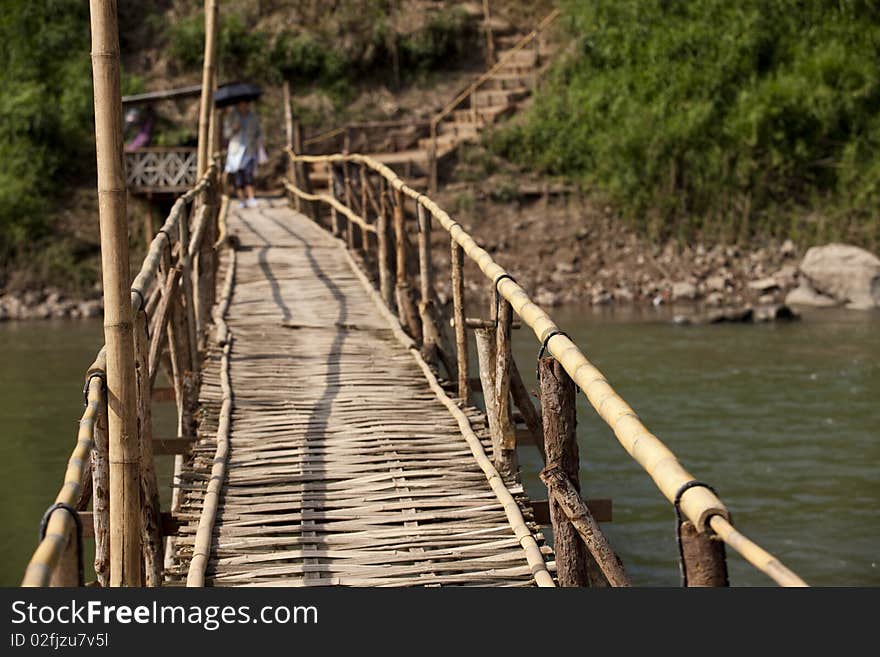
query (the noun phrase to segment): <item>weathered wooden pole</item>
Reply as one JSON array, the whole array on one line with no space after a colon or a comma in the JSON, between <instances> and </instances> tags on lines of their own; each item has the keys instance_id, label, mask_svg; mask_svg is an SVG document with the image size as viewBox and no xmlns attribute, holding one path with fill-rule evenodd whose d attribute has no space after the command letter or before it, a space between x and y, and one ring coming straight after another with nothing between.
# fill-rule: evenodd
<instances>
[{"instance_id":1,"label":"weathered wooden pole","mask_svg":"<svg viewBox=\"0 0 880 657\"><path fill-rule=\"evenodd\" d=\"M430 240L431 234L431 216L421 203L417 203L418 237L420 284L419 316L421 321L423 338L422 353L426 361L436 364L438 357L438 347L440 340L439 329L435 320L435 310L433 300L433 270L431 258Z\"/></svg>"},{"instance_id":2,"label":"weathered wooden pole","mask_svg":"<svg viewBox=\"0 0 880 657\"><path fill-rule=\"evenodd\" d=\"M492 445L492 455L495 466L504 477L508 474L502 470L502 445L501 441L502 433L498 425L498 418L495 376L496 370L495 334L492 328L477 328L475 332L476 351L478 360L478 370Z\"/></svg>"},{"instance_id":3,"label":"weathered wooden pole","mask_svg":"<svg viewBox=\"0 0 880 657\"><path fill-rule=\"evenodd\" d=\"M149 367L149 339L147 333L147 320L146 313L141 311L136 314L135 329L136 373L138 389L138 424L141 459L142 528L144 548L143 556L145 580L145 585L149 587L161 586L163 561L161 536L159 495L153 458L152 405L152 388ZM157 334L154 339L159 339Z\"/></svg>"},{"instance_id":4,"label":"weathered wooden pole","mask_svg":"<svg viewBox=\"0 0 880 657\"><path fill-rule=\"evenodd\" d=\"M129 239L126 200L126 183L123 161L122 114L117 7L115 0L90 0L98 185L104 303L104 325L108 406L110 485L110 586L139 586L141 582L141 563L139 447L137 429L137 395L135 372L129 261Z\"/></svg>"},{"instance_id":5,"label":"weathered wooden pole","mask_svg":"<svg viewBox=\"0 0 880 657\"><path fill-rule=\"evenodd\" d=\"M511 341L512 309L510 303L499 295L497 306L498 310L496 332L496 372L495 376L497 429L499 433L500 449L498 465L502 474L512 477L516 477L518 470L515 431L510 415L511 364L512 358Z\"/></svg>"},{"instance_id":6,"label":"weathered wooden pole","mask_svg":"<svg viewBox=\"0 0 880 657\"><path fill-rule=\"evenodd\" d=\"M214 107L213 96L213 84L215 79L218 6L216 0L205 0L204 4L205 18L205 37L199 127L197 162L197 174L200 179L207 170L210 162L211 152L211 145L209 139L209 131L212 111Z\"/></svg>"},{"instance_id":7,"label":"weathered wooden pole","mask_svg":"<svg viewBox=\"0 0 880 657\"><path fill-rule=\"evenodd\" d=\"M455 240L451 238L450 243L451 267L451 282L453 301L453 321L455 334L458 390L458 396L466 406L469 402L470 396L469 377L469 359L467 339L467 329L465 319L464 276L464 252L462 248Z\"/></svg>"},{"instance_id":8,"label":"weathered wooden pole","mask_svg":"<svg viewBox=\"0 0 880 657\"><path fill-rule=\"evenodd\" d=\"M729 586L725 547L723 541L715 539L707 533L700 533L689 520L682 521L679 528L681 544L683 581L687 587L725 587Z\"/></svg>"},{"instance_id":9,"label":"weathered wooden pole","mask_svg":"<svg viewBox=\"0 0 880 657\"><path fill-rule=\"evenodd\" d=\"M91 453L92 479L93 492L92 497L93 519L95 542L95 551L94 568L98 585L102 587L110 586L110 543L109 520L109 440L106 395L95 421L93 449Z\"/></svg>"},{"instance_id":10,"label":"weathered wooden pole","mask_svg":"<svg viewBox=\"0 0 880 657\"><path fill-rule=\"evenodd\" d=\"M385 189L385 178L380 178L379 202L380 206L376 226L377 246L378 252L377 256L378 262L380 285L380 294L386 306L391 310L395 310L394 287L390 263L391 259L391 251L390 247L387 196Z\"/></svg>"},{"instance_id":11,"label":"weathered wooden pole","mask_svg":"<svg viewBox=\"0 0 880 657\"><path fill-rule=\"evenodd\" d=\"M398 309L398 315L403 325L416 342L421 343L422 339L422 332L419 319L415 309L407 274L407 240L405 222L404 196L400 190L395 189L393 210L396 253L396 297Z\"/></svg>"},{"instance_id":12,"label":"weathered wooden pole","mask_svg":"<svg viewBox=\"0 0 880 657\"><path fill-rule=\"evenodd\" d=\"M331 231L334 237L342 238L342 232L340 214L332 205L330 209L331 219ZM337 199L336 176L335 166L328 163L328 193L331 198Z\"/></svg>"},{"instance_id":13,"label":"weathered wooden pole","mask_svg":"<svg viewBox=\"0 0 880 657\"><path fill-rule=\"evenodd\" d=\"M491 13L489 0L483 0L484 25L487 43L487 62L490 66L496 63L495 54L494 37L491 22Z\"/></svg>"},{"instance_id":14,"label":"weathered wooden pole","mask_svg":"<svg viewBox=\"0 0 880 657\"><path fill-rule=\"evenodd\" d=\"M548 467L558 467L580 493L578 448L576 438L576 391L574 383L559 362L552 358L542 358L539 362L539 372L545 451ZM550 494L549 502L554 539L554 546L559 584L565 587L582 587L589 585L588 566L588 556L586 547L555 499Z\"/></svg>"},{"instance_id":15,"label":"weathered wooden pole","mask_svg":"<svg viewBox=\"0 0 880 657\"><path fill-rule=\"evenodd\" d=\"M438 189L438 144L437 140L438 124L436 120L432 119L430 123L430 137L429 160L429 194L436 194Z\"/></svg>"},{"instance_id":16,"label":"weathered wooden pole","mask_svg":"<svg viewBox=\"0 0 880 657\"><path fill-rule=\"evenodd\" d=\"M283 98L286 142L286 146L289 151L299 154L294 144L294 127L292 111L292 103L290 85L289 81L285 79L282 88L282 94ZM288 157L287 175L292 184L296 187L303 189L297 177L298 164ZM294 207L298 212L302 212L302 200L298 195L293 194Z\"/></svg>"}]
</instances>

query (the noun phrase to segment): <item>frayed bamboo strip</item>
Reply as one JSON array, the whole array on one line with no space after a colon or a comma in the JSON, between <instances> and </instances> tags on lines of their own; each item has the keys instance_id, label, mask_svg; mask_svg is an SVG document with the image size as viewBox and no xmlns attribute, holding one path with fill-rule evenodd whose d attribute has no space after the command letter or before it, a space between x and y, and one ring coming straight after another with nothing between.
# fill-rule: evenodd
<instances>
[{"instance_id":1,"label":"frayed bamboo strip","mask_svg":"<svg viewBox=\"0 0 880 657\"><path fill-rule=\"evenodd\" d=\"M320 163L357 162L370 168L385 178L390 186L413 199L427 209L451 237L478 266L491 282L499 281L497 287L500 296L507 300L522 321L532 329L539 342L547 341L549 351L561 364L600 416L611 428L620 443L631 457L646 471L666 498L672 503L678 491L694 478L681 464L671 450L641 422L635 412L616 392L598 369L586 357L572 340L563 334L546 312L533 302L523 288L510 278L499 279L507 273L468 233L431 199L406 185L390 168L368 156L357 154L316 156L298 155L289 150L288 155L295 161L314 164ZM693 487L686 490L680 500L681 512L702 532L714 530L731 547L739 552L755 567L779 584L789 585L793 580L774 565L779 561L764 558L767 553L734 530L729 520L730 514L723 502L706 487ZM716 524L725 529L723 533L714 528ZM287 183L291 192L300 193Z\"/></svg>"},{"instance_id":2,"label":"frayed bamboo strip","mask_svg":"<svg viewBox=\"0 0 880 657\"><path fill-rule=\"evenodd\" d=\"M217 431L217 446L211 471L211 477L205 492L202 510L196 534L196 539L186 581L188 587L204 587L205 572L210 554L217 511L221 493L226 477L226 469L229 456L229 442L232 410L234 402L229 373L229 365L232 341L225 318L231 299L235 275L236 253L235 248L229 248L229 263L224 286L222 301L216 312L215 317L218 330L218 343L222 345L223 350L220 379L223 391L223 398Z\"/></svg>"}]
</instances>

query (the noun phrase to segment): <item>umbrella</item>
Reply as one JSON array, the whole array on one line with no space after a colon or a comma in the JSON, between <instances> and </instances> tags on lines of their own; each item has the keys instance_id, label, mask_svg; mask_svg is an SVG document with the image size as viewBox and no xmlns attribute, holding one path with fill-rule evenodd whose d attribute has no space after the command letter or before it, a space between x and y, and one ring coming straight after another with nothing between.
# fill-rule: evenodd
<instances>
[{"instance_id":1,"label":"umbrella","mask_svg":"<svg viewBox=\"0 0 880 657\"><path fill-rule=\"evenodd\" d=\"M218 88L214 95L215 106L219 108L231 106L241 101L253 101L260 97L263 93L262 89L254 85L246 83L231 83Z\"/></svg>"}]
</instances>

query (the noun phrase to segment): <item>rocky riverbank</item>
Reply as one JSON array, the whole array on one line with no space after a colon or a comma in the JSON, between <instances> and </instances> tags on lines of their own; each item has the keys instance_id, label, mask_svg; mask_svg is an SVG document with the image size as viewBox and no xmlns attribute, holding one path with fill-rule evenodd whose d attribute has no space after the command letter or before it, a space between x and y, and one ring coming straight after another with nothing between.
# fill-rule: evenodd
<instances>
[{"instance_id":1,"label":"rocky riverbank","mask_svg":"<svg viewBox=\"0 0 880 657\"><path fill-rule=\"evenodd\" d=\"M103 304L99 291L85 298L68 296L63 291L56 288L47 287L42 289L19 292L10 292L0 295L0 321L70 318L74 319L99 317L103 312Z\"/></svg>"},{"instance_id":2,"label":"rocky riverbank","mask_svg":"<svg viewBox=\"0 0 880 657\"><path fill-rule=\"evenodd\" d=\"M537 303L548 308L568 304L674 306L674 311L697 321L765 321L793 318L787 306L814 305L869 307L870 281L876 280L878 306L880 302L880 269L871 269L876 257L857 247L833 245L811 249L809 259L791 239L766 240L745 245L726 243L651 242L614 214L610 207L602 207L576 193L551 195L508 193L514 199L502 201L479 191L498 186L486 184L458 185L442 191L441 204L526 288ZM491 290L479 276L471 274L467 278L468 293L485 303ZM845 289L844 280L860 280L860 287L852 292Z\"/></svg>"}]
</instances>

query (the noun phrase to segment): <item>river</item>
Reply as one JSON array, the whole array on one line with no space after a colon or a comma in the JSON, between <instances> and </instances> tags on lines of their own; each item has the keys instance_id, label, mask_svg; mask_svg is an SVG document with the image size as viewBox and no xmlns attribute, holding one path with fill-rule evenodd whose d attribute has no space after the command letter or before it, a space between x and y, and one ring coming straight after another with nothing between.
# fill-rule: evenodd
<instances>
[{"instance_id":1,"label":"river","mask_svg":"<svg viewBox=\"0 0 880 657\"><path fill-rule=\"evenodd\" d=\"M812 312L801 322L771 325L674 326L654 311L563 308L552 314L643 419L696 477L713 485L731 509L736 526L814 585L880 585L880 409L880 314L839 311ZM100 321L0 322L0 519L0 585L17 585L35 544L39 519L58 491L82 410L82 378L101 341ZM678 585L673 509L646 474L629 457L580 394L578 415L583 487L586 496L613 498L614 519L604 527L636 585ZM515 331L514 352L528 387L533 388L537 344L528 329ZM527 491L535 498L547 497L536 475L541 466L535 449L525 447L520 456ZM772 583L729 552L730 577L733 585L766 585ZM160 412L159 434L171 430L170 407ZM161 468L167 481L167 459Z\"/></svg>"}]
</instances>

